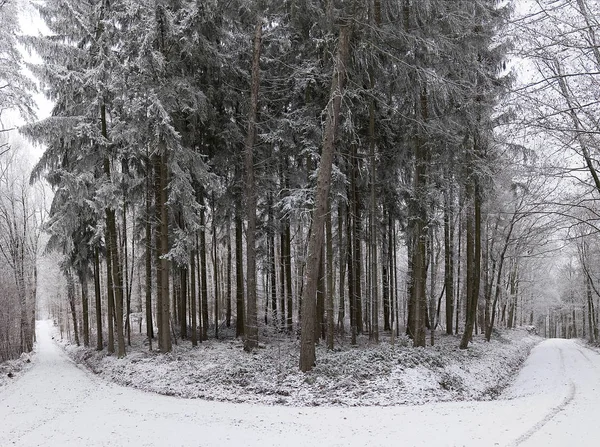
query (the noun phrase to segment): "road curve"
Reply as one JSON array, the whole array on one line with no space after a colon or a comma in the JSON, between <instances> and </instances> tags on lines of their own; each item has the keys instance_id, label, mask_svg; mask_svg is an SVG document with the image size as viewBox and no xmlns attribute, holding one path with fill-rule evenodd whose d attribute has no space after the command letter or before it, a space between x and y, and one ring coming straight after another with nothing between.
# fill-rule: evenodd
<instances>
[{"instance_id":1,"label":"road curve","mask_svg":"<svg viewBox=\"0 0 600 447\"><path fill-rule=\"evenodd\" d=\"M47 322L38 322L38 353L34 366L19 379L0 391L0 446L112 446L302 446L311 445L334 446L381 446L395 443L410 446L597 446L600 441L600 424L595 423L595 408L600 406L600 355L573 341L549 339L535 348L514 383L499 400L487 402L455 402L414 406L355 408L310 408L276 407L190 400L147 393L106 382L74 364L51 339Z\"/></svg>"}]
</instances>

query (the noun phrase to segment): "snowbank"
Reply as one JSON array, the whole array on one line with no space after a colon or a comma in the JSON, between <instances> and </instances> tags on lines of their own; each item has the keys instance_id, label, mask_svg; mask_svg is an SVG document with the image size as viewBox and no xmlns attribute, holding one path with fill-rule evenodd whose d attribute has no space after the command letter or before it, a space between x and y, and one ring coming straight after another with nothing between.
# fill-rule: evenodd
<instances>
[{"instance_id":1,"label":"snowbank","mask_svg":"<svg viewBox=\"0 0 600 447\"><path fill-rule=\"evenodd\" d=\"M5 361L6 362L0 362L0 389L12 381L16 380L19 377L32 366L32 363L35 356L35 346L33 351L30 353L23 353L18 359Z\"/></svg>"},{"instance_id":2,"label":"snowbank","mask_svg":"<svg viewBox=\"0 0 600 447\"><path fill-rule=\"evenodd\" d=\"M281 336L270 339L251 355L243 352L241 340L208 340L193 349L188 341L173 347L173 352L165 355L148 351L142 336L134 335L126 358L118 359L101 352L74 346L65 341L61 343L71 358L105 379L123 385L167 395L211 400L297 406L386 406L402 404L419 404L438 401L473 400L489 400L496 396L508 385L531 350L542 339L522 329L497 332L491 342L486 343L481 336L475 336L468 350L458 350L459 339L453 336L439 335L435 346L415 349L407 346L409 341L402 338L393 346L386 342L370 346L366 338L358 348L344 345L331 352L320 346L317 350L317 365L312 372L304 374L298 371L298 342Z\"/></svg>"}]
</instances>

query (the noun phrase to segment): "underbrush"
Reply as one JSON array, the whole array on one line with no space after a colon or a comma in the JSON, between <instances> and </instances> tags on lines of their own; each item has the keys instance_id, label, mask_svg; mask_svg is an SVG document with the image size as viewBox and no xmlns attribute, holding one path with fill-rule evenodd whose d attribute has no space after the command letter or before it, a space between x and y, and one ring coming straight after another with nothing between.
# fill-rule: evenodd
<instances>
[{"instance_id":1,"label":"underbrush","mask_svg":"<svg viewBox=\"0 0 600 447\"><path fill-rule=\"evenodd\" d=\"M497 332L490 343L485 342L482 336L475 336L468 350L458 350L459 338L439 334L434 347L412 348L405 337L397 338L393 346L387 338L379 344L370 343L367 337L360 337L358 346L352 346L343 338L338 339L335 351L327 351L323 345L317 346L317 364L310 373L301 373L298 369L299 340L280 334L269 334L261 339L260 348L250 354L243 351L243 342L232 337L221 340L210 339L193 348L188 341L179 341L171 353L163 354L148 350L143 335L132 335L132 345L124 359L63 342L64 348L73 359L107 380L147 391L186 398L299 406L339 405L344 406L385 406L403 404L419 404L436 401L473 400L493 399L508 385L531 350L542 339L522 329Z\"/></svg>"},{"instance_id":2,"label":"underbrush","mask_svg":"<svg viewBox=\"0 0 600 447\"><path fill-rule=\"evenodd\" d=\"M24 353L17 359L0 362L0 391L5 386L19 377L32 365L32 360L35 354L35 350L30 353Z\"/></svg>"}]
</instances>

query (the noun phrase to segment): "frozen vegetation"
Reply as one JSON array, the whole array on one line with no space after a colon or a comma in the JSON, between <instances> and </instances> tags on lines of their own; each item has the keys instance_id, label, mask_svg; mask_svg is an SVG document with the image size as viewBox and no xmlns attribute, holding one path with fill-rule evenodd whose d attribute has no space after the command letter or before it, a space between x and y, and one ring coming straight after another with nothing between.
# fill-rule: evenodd
<instances>
[{"instance_id":1,"label":"frozen vegetation","mask_svg":"<svg viewBox=\"0 0 600 447\"><path fill-rule=\"evenodd\" d=\"M497 331L489 344L478 334L468 350L458 350L458 337L444 335L438 338L434 347L413 349L407 338L401 337L393 346L388 342L368 345L368 340L362 338L360 347L352 347L347 343L331 353L319 345L318 362L310 374L298 372L297 342L291 342L287 337L270 339L251 355L244 353L241 340L209 340L193 349L188 342L181 342L167 355L149 351L143 343L144 337L136 334L132 339L132 348L127 357L122 359L63 341L62 346L73 360L84 365L104 379L118 384L167 395L233 402L244 402L300 406L336 405L347 406L415 404L439 401L466 400L485 400L496 397L512 379L533 346L542 339L523 329Z\"/></svg>"}]
</instances>

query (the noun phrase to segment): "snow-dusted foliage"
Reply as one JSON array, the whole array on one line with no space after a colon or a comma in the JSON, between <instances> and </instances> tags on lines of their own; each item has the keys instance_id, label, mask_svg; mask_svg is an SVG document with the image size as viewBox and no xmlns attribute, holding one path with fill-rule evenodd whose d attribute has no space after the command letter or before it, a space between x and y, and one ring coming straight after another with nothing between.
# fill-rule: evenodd
<instances>
[{"instance_id":1,"label":"snow-dusted foliage","mask_svg":"<svg viewBox=\"0 0 600 447\"><path fill-rule=\"evenodd\" d=\"M62 346L72 358L106 380L148 391L174 396L232 402L241 402L299 406L346 406L418 404L437 401L478 400L493 399L507 386L533 346L542 339L521 329L496 333L490 343L486 343L482 336L474 337L472 350L464 351L457 349L457 337L442 337L434 348L412 349L408 337L400 338L393 347L387 341L377 346L343 346L330 353L321 346L318 350L318 363L311 373L301 373L297 371L296 357L297 343L284 338L277 340L273 338L250 356L244 354L240 340L210 341L197 350L184 346L174 346L173 352L165 356L149 353L144 349L142 337L136 336L133 350L125 361L66 343Z\"/></svg>"},{"instance_id":2,"label":"snow-dusted foliage","mask_svg":"<svg viewBox=\"0 0 600 447\"><path fill-rule=\"evenodd\" d=\"M0 5L0 115L7 110L18 111L25 120L31 120L35 115L35 105L31 95L35 88L34 84L22 71L23 64L22 57L18 47L20 29L19 28L19 13L21 4L21 0L1 0Z\"/></svg>"}]
</instances>

